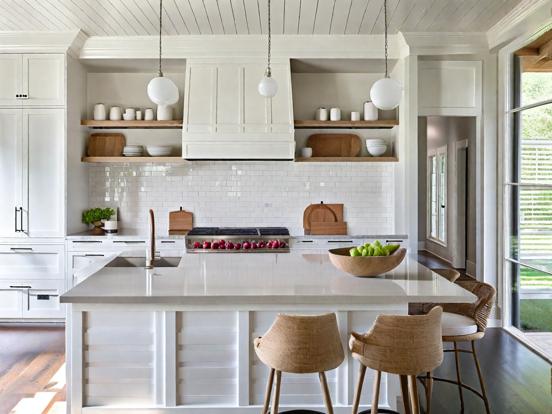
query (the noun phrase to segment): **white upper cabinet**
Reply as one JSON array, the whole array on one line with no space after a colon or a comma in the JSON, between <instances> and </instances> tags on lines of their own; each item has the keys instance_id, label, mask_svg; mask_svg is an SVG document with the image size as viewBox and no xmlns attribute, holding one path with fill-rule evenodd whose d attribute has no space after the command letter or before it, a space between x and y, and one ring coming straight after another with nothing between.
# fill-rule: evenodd
<instances>
[{"instance_id":1,"label":"white upper cabinet","mask_svg":"<svg viewBox=\"0 0 552 414\"><path fill-rule=\"evenodd\" d=\"M52 106L65 106L65 58L63 54L0 54L0 99L0 106L9 107Z\"/></svg>"},{"instance_id":2,"label":"white upper cabinet","mask_svg":"<svg viewBox=\"0 0 552 414\"><path fill-rule=\"evenodd\" d=\"M62 237L64 233L64 140L64 109L47 108L49 109L35 108L37 109L0 109L0 195L0 212L3 218L0 228L0 237L10 238L15 237Z\"/></svg>"},{"instance_id":3,"label":"white upper cabinet","mask_svg":"<svg viewBox=\"0 0 552 414\"><path fill-rule=\"evenodd\" d=\"M434 115L453 116L474 116L478 114L481 107L482 86L481 61L421 61L419 65L418 80L419 115L424 116Z\"/></svg>"},{"instance_id":4,"label":"white upper cabinet","mask_svg":"<svg viewBox=\"0 0 552 414\"><path fill-rule=\"evenodd\" d=\"M21 106L21 101L20 94L23 94L22 89L22 56L18 54L0 54L0 106Z\"/></svg>"},{"instance_id":5,"label":"white upper cabinet","mask_svg":"<svg viewBox=\"0 0 552 414\"><path fill-rule=\"evenodd\" d=\"M278 94L272 99L263 97L258 93L257 86L264 73L265 67L262 63L253 62L222 62L210 60L192 60L187 62L184 110L183 145L183 157L191 159L292 159L294 155L294 133L291 94L291 78L289 62L273 64L273 77L277 80L279 87Z\"/></svg>"}]
</instances>

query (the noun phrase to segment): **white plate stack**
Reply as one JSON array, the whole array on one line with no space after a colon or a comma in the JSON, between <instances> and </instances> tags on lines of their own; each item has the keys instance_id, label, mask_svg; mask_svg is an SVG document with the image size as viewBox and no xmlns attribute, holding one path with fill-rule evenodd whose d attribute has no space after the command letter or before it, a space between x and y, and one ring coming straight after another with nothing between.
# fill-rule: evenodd
<instances>
[{"instance_id":1,"label":"white plate stack","mask_svg":"<svg viewBox=\"0 0 552 414\"><path fill-rule=\"evenodd\" d=\"M143 155L143 146L139 145L128 145L124 147L123 151L123 155L129 157L138 157Z\"/></svg>"},{"instance_id":2,"label":"white plate stack","mask_svg":"<svg viewBox=\"0 0 552 414\"><path fill-rule=\"evenodd\" d=\"M366 145L368 153L373 156L376 157L383 155L386 151L387 149L387 145L383 139L367 139L366 141Z\"/></svg>"},{"instance_id":3,"label":"white plate stack","mask_svg":"<svg viewBox=\"0 0 552 414\"><path fill-rule=\"evenodd\" d=\"M155 146L149 144L146 148L148 154L153 157L163 157L170 156L172 152L172 147L170 146L159 145Z\"/></svg>"}]
</instances>

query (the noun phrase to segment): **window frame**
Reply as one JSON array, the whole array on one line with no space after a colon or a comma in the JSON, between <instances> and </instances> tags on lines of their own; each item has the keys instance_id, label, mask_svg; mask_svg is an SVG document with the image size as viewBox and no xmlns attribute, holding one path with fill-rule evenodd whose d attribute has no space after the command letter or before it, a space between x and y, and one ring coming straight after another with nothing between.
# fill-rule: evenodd
<instances>
[{"instance_id":1,"label":"window frame","mask_svg":"<svg viewBox=\"0 0 552 414\"><path fill-rule=\"evenodd\" d=\"M427 150L427 181L427 187L426 191L427 195L426 230L427 239L434 243L447 247L448 230L447 225L448 204L447 200L448 192L448 146L446 145L433 149ZM432 174L433 170L432 159L435 158L438 171L440 167L440 159L444 158L445 162L444 177L444 208L439 201L443 192L441 184L440 173L436 172L436 197L437 201L436 226L436 238L432 234L432 218L433 214L432 205ZM439 236L442 224L443 225L444 237L442 240ZM441 220L440 208L443 208L443 220Z\"/></svg>"}]
</instances>

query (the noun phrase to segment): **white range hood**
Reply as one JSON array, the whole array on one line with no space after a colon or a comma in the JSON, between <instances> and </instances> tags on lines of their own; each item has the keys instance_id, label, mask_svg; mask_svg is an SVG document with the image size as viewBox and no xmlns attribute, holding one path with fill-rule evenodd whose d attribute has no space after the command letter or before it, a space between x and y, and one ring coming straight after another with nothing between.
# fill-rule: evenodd
<instances>
[{"instance_id":1,"label":"white range hood","mask_svg":"<svg viewBox=\"0 0 552 414\"><path fill-rule=\"evenodd\" d=\"M225 58L223 62L219 59L193 59L187 61L184 100L183 159L241 159L245 160L258 159L289 160L294 158L295 149L291 84L291 73L289 60L272 63L272 73L279 85L278 94L273 98L262 97L257 90L257 86L264 73L264 63L258 59L254 60L240 59L229 60Z\"/></svg>"}]
</instances>

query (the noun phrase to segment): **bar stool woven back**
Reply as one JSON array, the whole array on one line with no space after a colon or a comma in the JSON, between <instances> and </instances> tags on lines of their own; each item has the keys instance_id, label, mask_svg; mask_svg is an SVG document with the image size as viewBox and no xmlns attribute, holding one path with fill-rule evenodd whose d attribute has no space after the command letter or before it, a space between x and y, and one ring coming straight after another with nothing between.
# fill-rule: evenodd
<instances>
[{"instance_id":1,"label":"bar stool woven back","mask_svg":"<svg viewBox=\"0 0 552 414\"><path fill-rule=\"evenodd\" d=\"M302 374L318 372L327 413L332 414L333 409L325 372L336 368L344 361L344 354L335 314L334 313L312 316L279 314L265 336L254 339L254 348L257 355L262 362L270 368L269 376L266 390L264 406L262 412L264 414L268 412L274 378L276 376L276 381L272 406L272 414L278 414L281 379L281 372Z\"/></svg>"}]
</instances>

